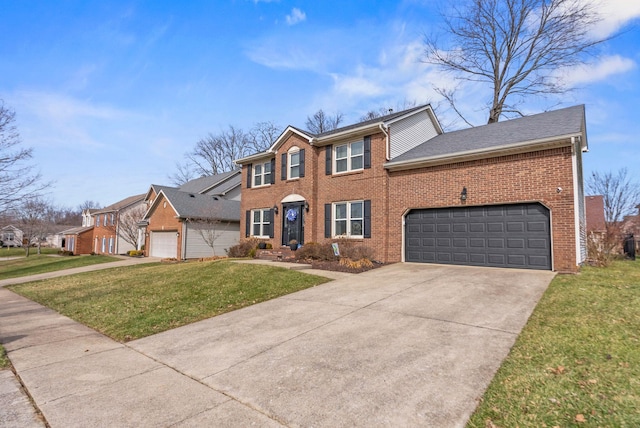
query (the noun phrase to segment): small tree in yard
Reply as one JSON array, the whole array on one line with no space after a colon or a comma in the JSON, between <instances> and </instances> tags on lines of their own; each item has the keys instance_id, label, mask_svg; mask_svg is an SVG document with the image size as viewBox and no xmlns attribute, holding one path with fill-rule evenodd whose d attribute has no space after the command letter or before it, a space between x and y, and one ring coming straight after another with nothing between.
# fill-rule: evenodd
<instances>
[{"instance_id":1,"label":"small tree in yard","mask_svg":"<svg viewBox=\"0 0 640 428\"><path fill-rule=\"evenodd\" d=\"M227 230L231 223L227 221L212 219L206 220L198 220L197 223L208 226L205 228L199 228L198 231L204 242L211 248L213 256L216 256L215 250L215 246L218 240L224 233Z\"/></svg>"},{"instance_id":2,"label":"small tree in yard","mask_svg":"<svg viewBox=\"0 0 640 428\"><path fill-rule=\"evenodd\" d=\"M630 177L626 168L624 168L615 173L611 172L600 173L595 171L586 181L586 186L589 193L593 195L602 195L604 203L605 229L605 236L595 242L591 236L590 243L591 256L602 260L601 264L606 264L609 259L620 248L623 236L622 227L622 221L626 215L630 215L640 202L640 184Z\"/></svg>"},{"instance_id":3,"label":"small tree in yard","mask_svg":"<svg viewBox=\"0 0 640 428\"><path fill-rule=\"evenodd\" d=\"M25 251L27 258L30 254L30 250L31 244L35 241L37 248L37 253L41 254L41 242L45 239L47 234L51 229L52 224L51 215L55 210L49 202L39 197L33 197L23 202L19 209L19 217L24 240L26 240Z\"/></svg>"},{"instance_id":4,"label":"small tree in yard","mask_svg":"<svg viewBox=\"0 0 640 428\"><path fill-rule=\"evenodd\" d=\"M139 237L139 227L138 225L143 218L146 211L145 205L138 205L138 206L122 212L118 214L118 235L125 241L138 249Z\"/></svg>"}]
</instances>

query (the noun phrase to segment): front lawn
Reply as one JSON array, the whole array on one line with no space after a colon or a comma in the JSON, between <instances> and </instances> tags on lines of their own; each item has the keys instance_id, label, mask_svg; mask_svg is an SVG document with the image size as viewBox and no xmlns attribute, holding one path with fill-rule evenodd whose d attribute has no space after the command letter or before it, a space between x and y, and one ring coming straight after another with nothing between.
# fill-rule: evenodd
<instances>
[{"instance_id":1,"label":"front lawn","mask_svg":"<svg viewBox=\"0 0 640 428\"><path fill-rule=\"evenodd\" d=\"M57 311L120 341L127 341L143 337L258 303L326 282L328 279L281 268L223 261L170 264L150 264L116 268L12 286L11 290Z\"/></svg>"},{"instance_id":2,"label":"front lawn","mask_svg":"<svg viewBox=\"0 0 640 428\"><path fill-rule=\"evenodd\" d=\"M25 256L26 252L24 247L0 247L0 262L3 257L20 257ZM41 254L57 254L59 250L58 248L50 248L41 248ZM37 248L31 247L29 250L31 255L37 255Z\"/></svg>"},{"instance_id":3,"label":"front lawn","mask_svg":"<svg viewBox=\"0 0 640 428\"><path fill-rule=\"evenodd\" d=\"M584 267L579 275L559 275L553 280L485 394L481 403L468 424L469 427L635 427L640 426L640 261L617 262L607 268Z\"/></svg>"},{"instance_id":4,"label":"front lawn","mask_svg":"<svg viewBox=\"0 0 640 428\"><path fill-rule=\"evenodd\" d=\"M115 257L99 255L91 256L65 256L61 257L46 255L30 255L32 256L9 260L4 260L0 259L0 279L12 278L38 274L43 273L74 268L96 264L118 261L119 259Z\"/></svg>"}]
</instances>

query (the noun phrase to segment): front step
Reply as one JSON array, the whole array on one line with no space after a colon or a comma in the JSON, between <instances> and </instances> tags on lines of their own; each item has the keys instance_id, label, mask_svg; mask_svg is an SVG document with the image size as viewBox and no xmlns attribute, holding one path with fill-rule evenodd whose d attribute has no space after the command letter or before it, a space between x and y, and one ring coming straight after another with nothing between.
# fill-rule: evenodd
<instances>
[{"instance_id":1,"label":"front step","mask_svg":"<svg viewBox=\"0 0 640 428\"><path fill-rule=\"evenodd\" d=\"M295 259L295 253L290 248L286 247L275 249L257 249L255 259L268 260L277 261L290 260Z\"/></svg>"}]
</instances>

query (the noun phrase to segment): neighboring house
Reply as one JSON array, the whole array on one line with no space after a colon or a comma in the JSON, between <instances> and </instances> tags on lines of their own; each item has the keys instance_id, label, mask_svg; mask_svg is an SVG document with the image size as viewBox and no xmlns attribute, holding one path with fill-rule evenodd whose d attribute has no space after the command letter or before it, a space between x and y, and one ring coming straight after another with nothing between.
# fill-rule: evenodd
<instances>
[{"instance_id":1,"label":"neighboring house","mask_svg":"<svg viewBox=\"0 0 640 428\"><path fill-rule=\"evenodd\" d=\"M93 238L94 242L92 251L97 254L125 254L127 251L139 249L142 241L141 233L138 228L138 223L144 214L146 206L144 202L145 198L145 194L141 194L128 197L120 201L98 210L92 210L91 213L93 228Z\"/></svg>"},{"instance_id":2,"label":"neighboring house","mask_svg":"<svg viewBox=\"0 0 640 428\"><path fill-rule=\"evenodd\" d=\"M93 250L93 226L84 227L79 227L71 228L62 232L63 236L62 249L67 251L71 251L75 254L90 254Z\"/></svg>"},{"instance_id":3,"label":"neighboring house","mask_svg":"<svg viewBox=\"0 0 640 428\"><path fill-rule=\"evenodd\" d=\"M625 235L633 235L635 243L636 253L640 252L640 204L635 207L638 209L638 214L634 215L625 216L622 223L622 230Z\"/></svg>"},{"instance_id":4,"label":"neighboring house","mask_svg":"<svg viewBox=\"0 0 640 428\"><path fill-rule=\"evenodd\" d=\"M0 241L2 241L2 246L7 247L21 247L23 244L23 231L20 229L12 225L8 225L0 229Z\"/></svg>"},{"instance_id":5,"label":"neighboring house","mask_svg":"<svg viewBox=\"0 0 640 428\"><path fill-rule=\"evenodd\" d=\"M578 106L444 134L429 104L317 135L289 126L268 150L236 161L242 168L241 229L244 237L259 237L277 248L295 240L302 244L327 240L350 239L373 248L377 259L384 262L418 262L540 269L574 272L587 256L582 166L582 152L587 150L584 106Z\"/></svg>"},{"instance_id":6,"label":"neighboring house","mask_svg":"<svg viewBox=\"0 0 640 428\"><path fill-rule=\"evenodd\" d=\"M586 224L586 230L588 234L594 233L600 235L606 233L606 224L604 212L604 199L603 195L585 196Z\"/></svg>"},{"instance_id":7,"label":"neighboring house","mask_svg":"<svg viewBox=\"0 0 640 428\"><path fill-rule=\"evenodd\" d=\"M89 227L94 225L94 220L93 214L99 210L97 209L84 209L82 212L82 227Z\"/></svg>"},{"instance_id":8,"label":"neighboring house","mask_svg":"<svg viewBox=\"0 0 640 428\"><path fill-rule=\"evenodd\" d=\"M154 257L185 259L208 257L215 255L225 255L225 250L239 242L241 172L237 170L231 172L199 178L188 182L179 187L152 185L145 198L148 205L148 209L141 224L145 231L145 251L147 255Z\"/></svg>"}]
</instances>

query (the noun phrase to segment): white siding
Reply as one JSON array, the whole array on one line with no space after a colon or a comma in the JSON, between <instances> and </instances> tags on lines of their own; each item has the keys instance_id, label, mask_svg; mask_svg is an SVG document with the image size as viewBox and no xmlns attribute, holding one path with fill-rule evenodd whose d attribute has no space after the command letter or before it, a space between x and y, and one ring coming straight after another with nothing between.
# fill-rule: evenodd
<instances>
[{"instance_id":1,"label":"white siding","mask_svg":"<svg viewBox=\"0 0 640 428\"><path fill-rule=\"evenodd\" d=\"M239 223L224 223L212 225L201 223L187 223L185 259L189 259L215 256L226 256L225 250L238 243L240 239L240 234ZM200 230L208 230L215 226L215 234L221 234L215 240L215 244L213 250L204 240Z\"/></svg>"},{"instance_id":2,"label":"white siding","mask_svg":"<svg viewBox=\"0 0 640 428\"><path fill-rule=\"evenodd\" d=\"M427 111L423 111L418 114L412 115L390 125L390 155L391 159L396 157L421 144L437 135L437 131Z\"/></svg>"},{"instance_id":3,"label":"white siding","mask_svg":"<svg viewBox=\"0 0 640 428\"><path fill-rule=\"evenodd\" d=\"M117 252L120 254L126 254L128 251L132 250L136 250L137 248L125 240L124 240L122 236L118 236L117 247Z\"/></svg>"},{"instance_id":4,"label":"white siding","mask_svg":"<svg viewBox=\"0 0 640 428\"><path fill-rule=\"evenodd\" d=\"M225 199L229 200L240 201L241 199L241 186L239 186L230 191L225 195Z\"/></svg>"}]
</instances>

